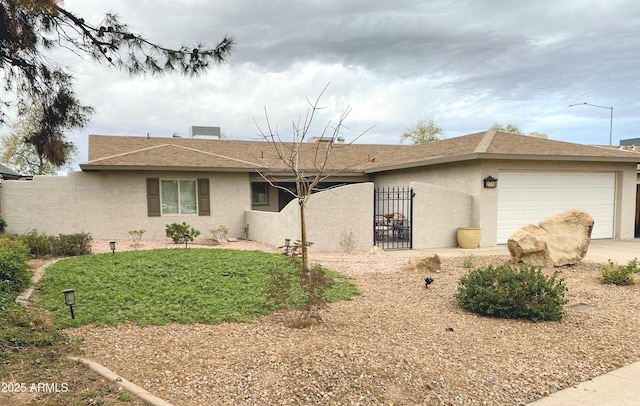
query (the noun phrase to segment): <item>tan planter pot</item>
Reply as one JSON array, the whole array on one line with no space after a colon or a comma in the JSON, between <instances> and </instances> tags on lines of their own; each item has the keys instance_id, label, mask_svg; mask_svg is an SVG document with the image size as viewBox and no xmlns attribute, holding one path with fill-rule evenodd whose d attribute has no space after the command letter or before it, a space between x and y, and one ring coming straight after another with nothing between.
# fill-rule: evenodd
<instances>
[{"instance_id":1,"label":"tan planter pot","mask_svg":"<svg viewBox=\"0 0 640 406\"><path fill-rule=\"evenodd\" d=\"M457 236L458 247L468 249L478 248L480 243L481 236L481 232L480 228L458 228L456 238Z\"/></svg>"}]
</instances>

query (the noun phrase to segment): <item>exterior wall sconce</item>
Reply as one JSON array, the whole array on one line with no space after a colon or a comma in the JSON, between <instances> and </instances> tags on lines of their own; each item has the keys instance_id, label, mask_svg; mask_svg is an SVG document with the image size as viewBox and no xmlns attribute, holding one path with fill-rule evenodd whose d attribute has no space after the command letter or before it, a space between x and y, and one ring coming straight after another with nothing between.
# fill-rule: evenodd
<instances>
[{"instance_id":1,"label":"exterior wall sconce","mask_svg":"<svg viewBox=\"0 0 640 406\"><path fill-rule=\"evenodd\" d=\"M483 179L484 188L496 188L498 179L494 178L490 175L489 176Z\"/></svg>"},{"instance_id":2,"label":"exterior wall sconce","mask_svg":"<svg viewBox=\"0 0 640 406\"><path fill-rule=\"evenodd\" d=\"M116 246L116 241L110 241L109 243L111 251L112 249L112 254L116 253L115 252Z\"/></svg>"},{"instance_id":3,"label":"exterior wall sconce","mask_svg":"<svg viewBox=\"0 0 640 406\"><path fill-rule=\"evenodd\" d=\"M187 233L185 233L184 236L185 248L188 248L188 242L190 238L190 235Z\"/></svg>"},{"instance_id":4,"label":"exterior wall sconce","mask_svg":"<svg viewBox=\"0 0 640 406\"><path fill-rule=\"evenodd\" d=\"M75 319L74 310L73 311L73 306L75 303L75 298L74 289L69 289L61 291L63 293L65 300L65 305L69 306L71 314L72 319Z\"/></svg>"}]
</instances>

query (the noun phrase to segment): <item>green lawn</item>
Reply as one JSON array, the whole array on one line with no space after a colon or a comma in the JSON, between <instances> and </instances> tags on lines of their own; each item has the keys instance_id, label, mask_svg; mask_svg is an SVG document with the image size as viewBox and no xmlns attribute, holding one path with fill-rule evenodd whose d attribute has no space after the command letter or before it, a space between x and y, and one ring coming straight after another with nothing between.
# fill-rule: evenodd
<instances>
[{"instance_id":1,"label":"green lawn","mask_svg":"<svg viewBox=\"0 0 640 406\"><path fill-rule=\"evenodd\" d=\"M57 327L66 327L94 323L100 325L136 322L140 325L201 322L214 324L226 321L250 321L255 317L276 310L276 304L268 293L272 270L289 275L295 281L294 270L289 258L282 255L255 251L212 249L160 249L148 251L136 251L91 255L63 259L48 267L45 275L38 284L39 301L50 313ZM335 283L324 294L328 301L346 300L359 292L343 275L328 271ZM71 319L69 308L64 305L63 289L74 289L76 297L75 320ZM301 305L304 301L304 295L298 283L294 283L290 292L290 304Z\"/></svg>"}]
</instances>

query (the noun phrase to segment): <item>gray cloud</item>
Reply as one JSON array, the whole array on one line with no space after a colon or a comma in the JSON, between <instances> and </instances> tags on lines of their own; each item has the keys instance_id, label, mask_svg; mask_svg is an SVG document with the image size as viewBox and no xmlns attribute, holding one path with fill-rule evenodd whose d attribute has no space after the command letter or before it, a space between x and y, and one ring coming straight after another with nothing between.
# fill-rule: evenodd
<instances>
[{"instance_id":1,"label":"gray cloud","mask_svg":"<svg viewBox=\"0 0 640 406\"><path fill-rule=\"evenodd\" d=\"M237 37L238 46L226 66L212 69L205 77L195 80L178 77L132 78L93 66L74 57L63 58L77 72L79 96L99 109L87 132L94 133L168 135L187 131L188 125L220 125L231 138L252 138L257 133L252 119L262 117L265 105L284 130L305 110L305 97L313 97L328 82L326 118L336 117L347 104L354 108L349 123L353 136L372 125L376 127L360 141L396 143L400 134L421 117L430 116L451 136L484 130L495 122L518 124L523 130L548 133L551 138L588 143L608 143L608 111L580 106L568 108L568 104L586 102L615 107L614 140L637 137L640 51L640 2L614 0L513 2L508 0L373 1L369 0L278 1L238 0L134 1L118 0L107 3L109 8L120 15L135 30L167 45L202 41L213 45L227 33ZM66 7L89 18L98 18L106 4L95 0L66 0ZM78 134L75 142L86 143L86 135Z\"/></svg>"}]
</instances>

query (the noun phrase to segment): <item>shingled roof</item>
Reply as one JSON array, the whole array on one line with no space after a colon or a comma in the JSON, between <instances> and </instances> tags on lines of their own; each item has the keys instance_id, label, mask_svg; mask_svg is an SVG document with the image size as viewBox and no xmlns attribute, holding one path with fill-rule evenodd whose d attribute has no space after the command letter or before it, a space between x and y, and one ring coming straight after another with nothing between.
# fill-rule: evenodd
<instances>
[{"instance_id":1,"label":"shingled roof","mask_svg":"<svg viewBox=\"0 0 640 406\"><path fill-rule=\"evenodd\" d=\"M4 179L18 179L22 177L20 174L3 165L0 164L0 176L1 174Z\"/></svg>"},{"instance_id":2,"label":"shingled roof","mask_svg":"<svg viewBox=\"0 0 640 406\"><path fill-rule=\"evenodd\" d=\"M640 154L628 151L538 138L502 132L488 131L417 145L361 144L333 144L325 170L329 172L356 175L444 163L481 159L552 160L619 162L640 162ZM79 166L84 170L179 170L253 172L257 171L273 173L288 171L271 144L265 141L212 140L201 139L89 135L89 160ZM316 171L314 165L316 148L326 148L326 144L302 143L300 153L301 169L308 172ZM284 154L293 144L285 143L280 145Z\"/></svg>"}]
</instances>

